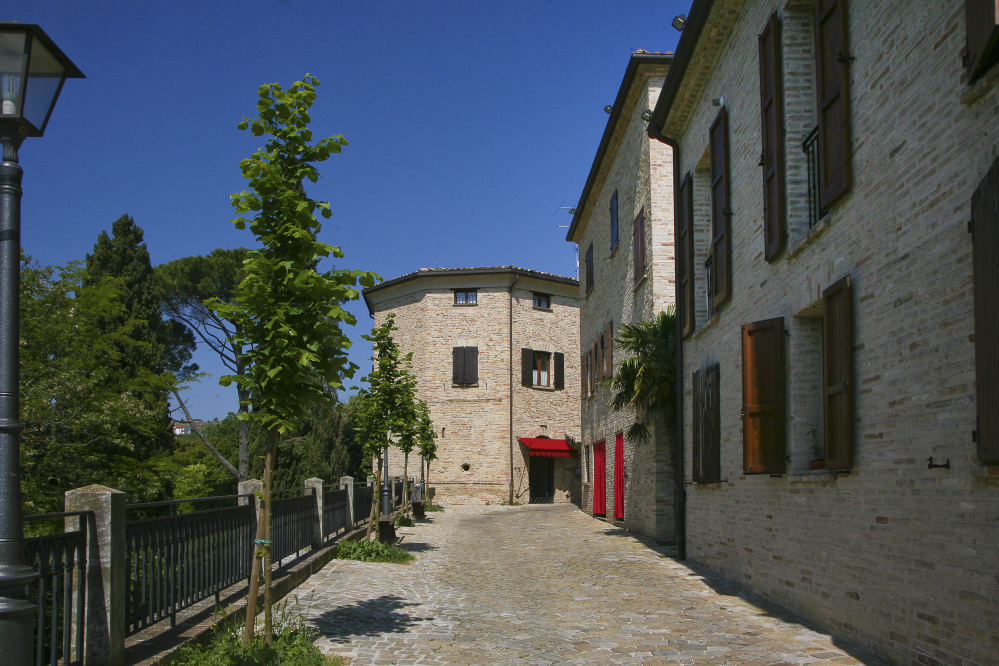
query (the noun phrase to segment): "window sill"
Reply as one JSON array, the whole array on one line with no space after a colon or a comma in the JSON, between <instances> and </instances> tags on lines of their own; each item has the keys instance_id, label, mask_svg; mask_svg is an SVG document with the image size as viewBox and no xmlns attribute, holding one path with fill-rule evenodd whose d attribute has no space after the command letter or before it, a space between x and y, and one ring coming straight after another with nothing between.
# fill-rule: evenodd
<instances>
[{"instance_id":1,"label":"window sill","mask_svg":"<svg viewBox=\"0 0 999 666\"><path fill-rule=\"evenodd\" d=\"M850 476L850 471L833 471L821 469L823 470L813 470L805 472L787 474L785 478L792 483L824 483L834 481L841 476Z\"/></svg>"},{"instance_id":2,"label":"window sill","mask_svg":"<svg viewBox=\"0 0 999 666\"><path fill-rule=\"evenodd\" d=\"M617 251L620 246L620 242L618 242L618 243L612 246L609 257L613 258Z\"/></svg>"},{"instance_id":3,"label":"window sill","mask_svg":"<svg viewBox=\"0 0 999 666\"><path fill-rule=\"evenodd\" d=\"M645 284L648 279L648 270L644 270L640 280L634 285L633 291L636 291Z\"/></svg>"},{"instance_id":4,"label":"window sill","mask_svg":"<svg viewBox=\"0 0 999 666\"><path fill-rule=\"evenodd\" d=\"M960 101L961 105L971 105L978 101L994 88L999 80L999 67L993 65L989 71L981 78L973 84L968 87L961 96Z\"/></svg>"},{"instance_id":5,"label":"window sill","mask_svg":"<svg viewBox=\"0 0 999 666\"><path fill-rule=\"evenodd\" d=\"M547 312L549 313L553 312L553 309L549 307L550 308L545 308L536 306L532 306L535 311Z\"/></svg>"},{"instance_id":6,"label":"window sill","mask_svg":"<svg viewBox=\"0 0 999 666\"><path fill-rule=\"evenodd\" d=\"M461 304L455 303L454 302L453 307L477 307L478 303L470 303L472 304L465 303L467 304Z\"/></svg>"},{"instance_id":7,"label":"window sill","mask_svg":"<svg viewBox=\"0 0 999 666\"><path fill-rule=\"evenodd\" d=\"M459 389L476 388L480 387L480 384L477 383L473 384L456 384L452 383L451 388Z\"/></svg>"},{"instance_id":8,"label":"window sill","mask_svg":"<svg viewBox=\"0 0 999 666\"><path fill-rule=\"evenodd\" d=\"M807 232L786 250L786 259L789 260L793 259L828 231L831 225L831 214L827 213Z\"/></svg>"},{"instance_id":9,"label":"window sill","mask_svg":"<svg viewBox=\"0 0 999 666\"><path fill-rule=\"evenodd\" d=\"M532 390L545 391L553 392L557 390L553 387L541 386L531 386Z\"/></svg>"},{"instance_id":10,"label":"window sill","mask_svg":"<svg viewBox=\"0 0 999 666\"><path fill-rule=\"evenodd\" d=\"M721 311L717 311L700 327L696 329L692 335L688 336L691 340L697 340L706 332L717 324L720 319Z\"/></svg>"}]
</instances>

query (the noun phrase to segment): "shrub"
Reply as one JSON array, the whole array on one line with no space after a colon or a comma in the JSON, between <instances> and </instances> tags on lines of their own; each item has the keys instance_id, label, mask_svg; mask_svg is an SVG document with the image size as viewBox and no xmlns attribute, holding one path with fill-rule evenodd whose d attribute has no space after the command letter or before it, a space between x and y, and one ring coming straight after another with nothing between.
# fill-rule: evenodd
<instances>
[{"instance_id":1,"label":"shrub","mask_svg":"<svg viewBox=\"0 0 999 666\"><path fill-rule=\"evenodd\" d=\"M337 548L337 557L341 559L348 559L366 562L378 562L406 564L414 560L414 556L393 544L384 543L377 540L371 541L361 540L359 541L341 541Z\"/></svg>"},{"instance_id":2,"label":"shrub","mask_svg":"<svg viewBox=\"0 0 999 666\"><path fill-rule=\"evenodd\" d=\"M412 527L415 525L414 521L409 515L400 514L396 516L395 525L398 527Z\"/></svg>"},{"instance_id":3,"label":"shrub","mask_svg":"<svg viewBox=\"0 0 999 666\"><path fill-rule=\"evenodd\" d=\"M303 615L297 615L289 621L286 616L281 618L275 628L272 645L265 644L262 634L255 634L248 646L242 640L243 628L241 624L228 627L216 627L213 636L207 644L190 644L181 648L173 665L178 666L346 666L349 662L342 655L325 655L312 641L316 632L307 625Z\"/></svg>"}]
</instances>

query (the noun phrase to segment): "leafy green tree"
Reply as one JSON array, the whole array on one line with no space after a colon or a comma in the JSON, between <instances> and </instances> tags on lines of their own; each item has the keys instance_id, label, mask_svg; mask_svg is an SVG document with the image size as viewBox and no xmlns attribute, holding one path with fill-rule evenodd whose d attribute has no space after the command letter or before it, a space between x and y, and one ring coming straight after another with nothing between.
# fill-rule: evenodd
<instances>
[{"instance_id":1,"label":"leafy green tree","mask_svg":"<svg viewBox=\"0 0 999 666\"><path fill-rule=\"evenodd\" d=\"M249 391L251 411L239 415L258 422L269 433L264 478L266 507L257 531L263 547L254 563L244 637L248 643L252 636L258 576L262 567L265 574L265 641L271 641L269 523L271 478L279 434L294 430L311 402L323 399L329 391L341 388L344 377L352 377L356 366L346 359L350 341L339 325L356 321L341 305L360 296L355 285L373 286L376 273L333 269L321 273L317 269L322 258L345 256L339 248L316 240L321 227L315 212L330 218L330 203L315 200L306 195L305 180L315 184L320 176L315 164L326 160L348 142L341 136L327 137L312 145L309 110L316 98L317 79L308 75L285 90L276 83L259 87L258 116L242 120L239 129L250 129L254 136L270 135L265 146L239 163L243 174L250 182L250 189L231 196L237 216L233 221L239 230L248 227L263 248L248 250L244 264L245 276L237 288L234 303L225 303L216 298L207 304L238 331L232 340L243 347L246 373L219 378L224 387L234 382Z\"/></svg>"},{"instance_id":2,"label":"leafy green tree","mask_svg":"<svg viewBox=\"0 0 999 666\"><path fill-rule=\"evenodd\" d=\"M124 278L105 276L100 281L84 284L85 271L79 261L62 268L42 266L23 256L21 268L21 342L20 365L21 418L25 428L21 439L25 513L61 512L64 491L98 482L128 492L130 501L148 501L167 498L170 484L149 465L152 450L143 444L157 440L164 431L162 404L149 396L162 396L174 386L172 373L156 373L146 366L130 367L127 359L144 358L152 343L138 334L148 323L131 317L127 308L127 285Z\"/></svg>"},{"instance_id":3,"label":"leafy green tree","mask_svg":"<svg viewBox=\"0 0 999 666\"><path fill-rule=\"evenodd\" d=\"M676 358L675 311L672 306L649 319L633 324L622 324L614 344L627 355L612 377L601 384L611 387L613 393L611 405L616 412L631 406L636 408L636 420L628 429L626 435L630 442L647 442L650 438L650 425L656 418L666 418L670 424L675 417L676 403L675 383L676 377Z\"/></svg>"},{"instance_id":4,"label":"leafy green tree","mask_svg":"<svg viewBox=\"0 0 999 666\"><path fill-rule=\"evenodd\" d=\"M154 281L163 316L194 331L199 341L219 356L226 369L235 376L243 376L246 371L242 345L236 340L239 333L234 322L228 320L205 304L209 300L230 305L235 304L236 290L245 275L243 265L247 252L246 248L226 249L219 248L206 255L190 256L159 265L154 270ZM238 425L237 478L241 481L249 479L249 421L241 420ZM246 413L249 409L250 390L237 381L238 413ZM174 393L179 404L184 404L179 392Z\"/></svg>"}]
</instances>

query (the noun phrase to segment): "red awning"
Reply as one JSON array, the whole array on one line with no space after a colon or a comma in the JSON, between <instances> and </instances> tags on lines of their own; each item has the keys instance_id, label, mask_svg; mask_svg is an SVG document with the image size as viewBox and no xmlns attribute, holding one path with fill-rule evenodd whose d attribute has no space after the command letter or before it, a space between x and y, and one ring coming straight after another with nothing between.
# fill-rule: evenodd
<instances>
[{"instance_id":1,"label":"red awning","mask_svg":"<svg viewBox=\"0 0 999 666\"><path fill-rule=\"evenodd\" d=\"M576 452L565 440L542 438L519 438L519 441L529 449L529 455L533 456L552 457L568 457Z\"/></svg>"}]
</instances>

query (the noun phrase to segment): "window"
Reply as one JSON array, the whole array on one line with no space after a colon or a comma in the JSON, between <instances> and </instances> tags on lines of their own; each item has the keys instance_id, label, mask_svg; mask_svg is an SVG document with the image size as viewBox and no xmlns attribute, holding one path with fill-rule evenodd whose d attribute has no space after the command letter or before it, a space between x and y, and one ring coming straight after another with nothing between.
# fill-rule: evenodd
<instances>
[{"instance_id":1,"label":"window","mask_svg":"<svg viewBox=\"0 0 999 666\"><path fill-rule=\"evenodd\" d=\"M709 255L710 266L709 271L710 280L708 297L712 309L716 310L731 297L731 271L730 224L732 215L729 196L729 187L728 130L726 109L723 105L709 130L710 144L711 237L711 245Z\"/></svg>"},{"instance_id":2,"label":"window","mask_svg":"<svg viewBox=\"0 0 999 666\"><path fill-rule=\"evenodd\" d=\"M823 432L825 468L832 470L849 470L852 466L853 431L852 342L851 282L848 275L823 291Z\"/></svg>"},{"instance_id":3,"label":"window","mask_svg":"<svg viewBox=\"0 0 999 666\"><path fill-rule=\"evenodd\" d=\"M593 254L593 244L591 242L585 254L585 290L587 294L594 287Z\"/></svg>"},{"instance_id":4,"label":"window","mask_svg":"<svg viewBox=\"0 0 999 666\"><path fill-rule=\"evenodd\" d=\"M580 371L581 370L580 384L581 388L581 399L585 400L588 396L588 385L587 378L588 374L587 365L587 356L585 353L581 355Z\"/></svg>"},{"instance_id":5,"label":"window","mask_svg":"<svg viewBox=\"0 0 999 666\"><path fill-rule=\"evenodd\" d=\"M768 473L783 474L785 470L785 419L784 332L783 317L742 326L743 387L742 424L744 443L744 470L746 474Z\"/></svg>"},{"instance_id":6,"label":"window","mask_svg":"<svg viewBox=\"0 0 999 666\"><path fill-rule=\"evenodd\" d=\"M470 346L463 346L461 347L453 347L452 352L452 384L459 385L474 385L478 383L478 348Z\"/></svg>"},{"instance_id":7,"label":"window","mask_svg":"<svg viewBox=\"0 0 999 666\"><path fill-rule=\"evenodd\" d=\"M693 176L688 172L680 184L677 197L676 218L676 243L677 271L679 282L679 303L678 314L680 318L683 338L693 333L695 326L694 288L695 284L693 216Z\"/></svg>"},{"instance_id":8,"label":"window","mask_svg":"<svg viewBox=\"0 0 999 666\"><path fill-rule=\"evenodd\" d=\"M636 288L645 276L646 266L646 239L645 228L644 205L639 214L634 221L633 226L633 243L634 265L634 284Z\"/></svg>"},{"instance_id":9,"label":"window","mask_svg":"<svg viewBox=\"0 0 999 666\"><path fill-rule=\"evenodd\" d=\"M972 83L982 76L999 58L999 9L994 0L965 0L967 48L965 58L966 69L969 77L968 82Z\"/></svg>"},{"instance_id":10,"label":"window","mask_svg":"<svg viewBox=\"0 0 999 666\"><path fill-rule=\"evenodd\" d=\"M529 348L522 348L522 386L529 387L553 388L557 390L564 390L564 354L559 352L550 352L534 350Z\"/></svg>"},{"instance_id":11,"label":"window","mask_svg":"<svg viewBox=\"0 0 999 666\"><path fill-rule=\"evenodd\" d=\"M999 465L999 303L995 296L999 291L999 273L996 269L996 258L999 254L999 158L992 165L972 196L971 205L975 330L976 407L978 416L976 435L979 462Z\"/></svg>"},{"instance_id":12,"label":"window","mask_svg":"<svg viewBox=\"0 0 999 666\"><path fill-rule=\"evenodd\" d=\"M606 339L605 334L602 333L599 338L599 367L598 371L600 379L602 380L606 378Z\"/></svg>"},{"instance_id":13,"label":"window","mask_svg":"<svg viewBox=\"0 0 999 666\"><path fill-rule=\"evenodd\" d=\"M604 333L601 338L603 366L602 373L605 379L613 376L613 327L612 322L608 322Z\"/></svg>"},{"instance_id":14,"label":"window","mask_svg":"<svg viewBox=\"0 0 999 666\"><path fill-rule=\"evenodd\" d=\"M611 247L612 252L615 250L619 242L618 223L618 192L615 190L610 202L610 225Z\"/></svg>"},{"instance_id":15,"label":"window","mask_svg":"<svg viewBox=\"0 0 999 666\"><path fill-rule=\"evenodd\" d=\"M477 305L477 290L473 289L454 290L454 305Z\"/></svg>"},{"instance_id":16,"label":"window","mask_svg":"<svg viewBox=\"0 0 999 666\"><path fill-rule=\"evenodd\" d=\"M846 36L846 0L816 0L814 7L816 62L817 114L818 118L819 206L823 211L849 190L851 183L850 152L850 130L848 66L851 59L848 54Z\"/></svg>"},{"instance_id":17,"label":"window","mask_svg":"<svg viewBox=\"0 0 999 666\"><path fill-rule=\"evenodd\" d=\"M591 352L587 351L583 356L583 362L581 366L583 371L582 376L582 393L584 398L587 398L593 394L592 377L592 369L591 371L592 359Z\"/></svg>"},{"instance_id":18,"label":"window","mask_svg":"<svg viewBox=\"0 0 999 666\"><path fill-rule=\"evenodd\" d=\"M538 308L546 309L550 309L550 296L545 294L533 293L533 307Z\"/></svg>"},{"instance_id":19,"label":"window","mask_svg":"<svg viewBox=\"0 0 999 666\"><path fill-rule=\"evenodd\" d=\"M764 217L765 257L767 261L773 261L783 248L785 240L785 193L784 143L782 132L784 125L780 57L780 23L776 12L773 12L759 38L759 52L762 135L762 149L760 165L763 169L764 193Z\"/></svg>"},{"instance_id":20,"label":"window","mask_svg":"<svg viewBox=\"0 0 999 666\"><path fill-rule=\"evenodd\" d=\"M692 481L699 483L720 482L720 436L719 383L720 367L718 363L701 369L694 373L692 385L693 399L693 412Z\"/></svg>"}]
</instances>

